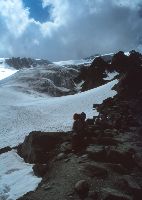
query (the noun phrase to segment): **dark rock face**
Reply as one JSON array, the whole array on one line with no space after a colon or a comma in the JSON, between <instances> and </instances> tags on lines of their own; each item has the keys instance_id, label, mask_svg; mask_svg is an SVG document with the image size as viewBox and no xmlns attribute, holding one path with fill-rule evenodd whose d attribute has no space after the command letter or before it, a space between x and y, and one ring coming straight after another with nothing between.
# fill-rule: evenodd
<instances>
[{"instance_id":1,"label":"dark rock face","mask_svg":"<svg viewBox=\"0 0 142 200\"><path fill-rule=\"evenodd\" d=\"M48 171L48 165L46 164L35 164L33 167L34 174L39 177L43 177Z\"/></svg>"},{"instance_id":2,"label":"dark rock face","mask_svg":"<svg viewBox=\"0 0 142 200\"><path fill-rule=\"evenodd\" d=\"M81 68L80 73L76 79L81 81L82 79L84 82L82 86L82 91L86 91L86 90L94 88L99 86L105 83L106 82L102 79L106 77L106 76L104 72L105 72L105 70L108 66L107 62L102 59L101 57L96 57L98 58L95 58L91 65L89 66L91 67L85 68Z\"/></svg>"},{"instance_id":3,"label":"dark rock face","mask_svg":"<svg viewBox=\"0 0 142 200\"><path fill-rule=\"evenodd\" d=\"M12 150L12 148L8 146L9 147L5 147L1 149L0 150L0 154L2 154Z\"/></svg>"},{"instance_id":4,"label":"dark rock face","mask_svg":"<svg viewBox=\"0 0 142 200\"><path fill-rule=\"evenodd\" d=\"M17 149L19 149L18 152L21 157L23 157L26 162L33 163L47 163L47 162L55 153L56 152L52 150L55 150L58 144L59 145L63 140L63 133L51 133L35 132L31 132L25 139L25 140L22 145Z\"/></svg>"},{"instance_id":5,"label":"dark rock face","mask_svg":"<svg viewBox=\"0 0 142 200\"><path fill-rule=\"evenodd\" d=\"M111 72L116 71L120 74L119 77L123 77L124 75L124 78L122 78L122 84L124 87L124 81L125 83L127 82L126 80L127 79L131 80L131 84L127 93L131 91L135 92L136 88L137 87L135 86L140 87L141 83L141 78L140 78L142 73L140 72L142 63L142 55L139 53L133 50L134 51L131 51L129 56L125 55L123 51L121 51L117 53L112 56L111 60L106 60L102 57L96 57L93 61L91 65L87 68L81 68L80 73L76 79L75 80L79 81L83 80L84 82L84 84L82 86L82 91L85 91L99 86L107 82L103 79L106 77L106 71ZM127 89L128 85L126 84L125 88ZM136 80L135 76L139 78ZM139 70L140 74L136 72L138 72ZM125 76L127 76L127 78L125 79ZM132 90L132 91L130 90L131 88Z\"/></svg>"}]
</instances>

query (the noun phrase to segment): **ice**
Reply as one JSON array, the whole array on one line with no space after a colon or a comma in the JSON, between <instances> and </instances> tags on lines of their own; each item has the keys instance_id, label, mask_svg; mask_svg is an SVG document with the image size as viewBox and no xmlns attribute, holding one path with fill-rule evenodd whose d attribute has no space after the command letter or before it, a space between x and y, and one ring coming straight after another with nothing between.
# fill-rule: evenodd
<instances>
[{"instance_id":1,"label":"ice","mask_svg":"<svg viewBox=\"0 0 142 200\"><path fill-rule=\"evenodd\" d=\"M32 165L30 164L24 163L23 159L18 156L16 152L17 151L10 151L10 152L0 155L0 199L9 200L15 200L29 191L33 191L38 185L41 180L41 178L37 178L37 177L33 175Z\"/></svg>"}]
</instances>

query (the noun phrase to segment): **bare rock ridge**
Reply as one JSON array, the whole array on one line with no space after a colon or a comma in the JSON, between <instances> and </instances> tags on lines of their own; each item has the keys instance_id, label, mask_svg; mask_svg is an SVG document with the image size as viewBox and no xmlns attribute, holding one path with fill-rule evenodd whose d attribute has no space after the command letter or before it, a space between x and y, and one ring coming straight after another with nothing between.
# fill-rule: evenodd
<instances>
[{"instance_id":1,"label":"bare rock ridge","mask_svg":"<svg viewBox=\"0 0 142 200\"><path fill-rule=\"evenodd\" d=\"M128 54L130 55L125 55L125 53L121 51L113 55L111 55L109 59L105 59L105 57L96 57L93 61L90 66L84 68L83 66L81 69L79 75L75 79L76 82L83 81L84 81L81 91L85 91L99 86L102 85L107 82L104 78L106 77L108 72L113 72L115 71L119 73L119 77L121 77L123 73L124 74L129 71L135 71L140 70L142 63L142 55L139 53L133 50Z\"/></svg>"},{"instance_id":2,"label":"bare rock ridge","mask_svg":"<svg viewBox=\"0 0 142 200\"><path fill-rule=\"evenodd\" d=\"M20 69L25 68L35 67L39 65L47 65L53 63L47 60L41 59L24 58L16 57L18 58L12 57L12 58L6 59L6 63L10 66L16 69Z\"/></svg>"},{"instance_id":3,"label":"bare rock ridge","mask_svg":"<svg viewBox=\"0 0 142 200\"><path fill-rule=\"evenodd\" d=\"M58 135L49 133L33 132L26 137L24 143L17 148L19 153L27 162L36 164L33 168L35 175L42 176L42 180L38 187L34 192L29 192L18 200L77 200L82 199L91 200L141 200L142 192L142 111L141 107L142 93L142 84L139 85L140 78L136 79L133 66L120 75L120 83L114 87L119 93L113 98L106 99L101 105L94 104L94 108L99 112L99 116L95 117L88 127L84 143L77 153L72 152L71 139L71 133L59 133ZM141 60L139 63L136 57L135 60L135 65L136 73L142 75L141 66ZM132 83L134 83L133 88L131 88Z\"/></svg>"}]
</instances>

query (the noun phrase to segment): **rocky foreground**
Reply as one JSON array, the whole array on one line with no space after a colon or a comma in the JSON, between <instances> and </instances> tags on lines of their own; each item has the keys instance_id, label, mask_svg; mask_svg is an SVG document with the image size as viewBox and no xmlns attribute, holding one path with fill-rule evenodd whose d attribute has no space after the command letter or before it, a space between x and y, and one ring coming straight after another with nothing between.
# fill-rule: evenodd
<instances>
[{"instance_id":1,"label":"rocky foreground","mask_svg":"<svg viewBox=\"0 0 142 200\"><path fill-rule=\"evenodd\" d=\"M72 199L75 200L80 199L93 200L141 200L142 196L142 110L141 106L142 94L139 84L135 84L135 90L130 90L129 86L132 80L130 78L131 72L124 76L117 87L118 94L113 98L106 99L101 105L94 105L99 112L99 116L92 120L88 120L89 126L85 145L76 153L72 152L71 141L71 133L52 133L32 132L25 139L24 143L18 147L18 153L27 162L35 164L33 168L35 174L42 177L42 181L34 192L29 192L18 200L68 200Z\"/></svg>"}]
</instances>

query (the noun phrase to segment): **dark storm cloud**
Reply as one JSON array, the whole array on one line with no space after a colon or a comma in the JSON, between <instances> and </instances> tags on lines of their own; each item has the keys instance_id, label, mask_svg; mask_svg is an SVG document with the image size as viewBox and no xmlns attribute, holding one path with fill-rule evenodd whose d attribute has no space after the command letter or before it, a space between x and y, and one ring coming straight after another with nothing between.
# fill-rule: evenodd
<instances>
[{"instance_id":1,"label":"dark storm cloud","mask_svg":"<svg viewBox=\"0 0 142 200\"><path fill-rule=\"evenodd\" d=\"M11 20L4 14L0 16L0 22L3 22L3 27L0 31L0 35L2 39L2 48L0 48L0 52L1 56L26 56L46 58L53 60L59 60L77 58L85 57L93 54L114 52L120 50L128 51L137 47L140 46L142 31L142 8L139 1L132 2L128 0L124 1L107 0L71 0L73 1L67 0L65 4L63 0L43 0L43 6L47 6L52 5L54 9L52 10L51 17L54 21L41 24L42 23L37 23L34 19L30 19L28 11L25 11L22 3L20 4L18 9L23 9L23 18L17 22L12 21L13 25L11 27ZM14 30L15 26L20 31ZM20 0L12 0L15 1L20 2ZM19 28L19 23L21 24L20 29ZM3 9L7 9L4 6Z\"/></svg>"}]
</instances>

